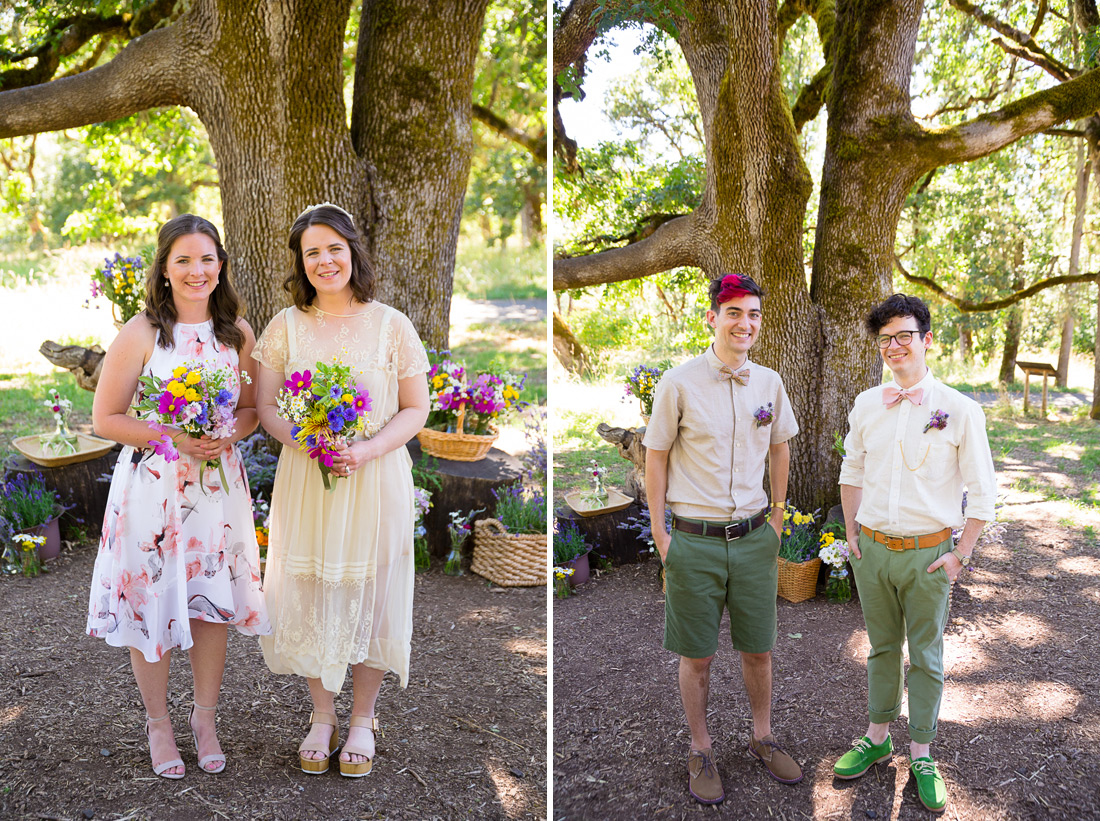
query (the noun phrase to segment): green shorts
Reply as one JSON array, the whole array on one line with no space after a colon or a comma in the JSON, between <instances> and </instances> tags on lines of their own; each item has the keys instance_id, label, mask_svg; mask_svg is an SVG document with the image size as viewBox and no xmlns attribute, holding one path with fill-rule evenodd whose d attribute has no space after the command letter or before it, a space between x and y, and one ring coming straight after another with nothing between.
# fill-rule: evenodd
<instances>
[{"instance_id":1,"label":"green shorts","mask_svg":"<svg viewBox=\"0 0 1100 821\"><path fill-rule=\"evenodd\" d=\"M723 608L729 609L731 639L734 650L750 653L766 653L774 647L777 636L777 590L779 538L771 526L766 523L747 535L729 542L721 538L693 535L673 528L665 564L665 648L686 658L705 658L716 654Z\"/></svg>"}]
</instances>

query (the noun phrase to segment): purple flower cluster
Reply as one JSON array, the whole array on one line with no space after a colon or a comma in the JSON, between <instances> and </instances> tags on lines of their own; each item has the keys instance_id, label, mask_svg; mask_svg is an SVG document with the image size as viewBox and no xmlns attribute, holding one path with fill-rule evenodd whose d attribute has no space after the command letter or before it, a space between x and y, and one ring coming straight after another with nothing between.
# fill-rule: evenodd
<instances>
[{"instance_id":1,"label":"purple flower cluster","mask_svg":"<svg viewBox=\"0 0 1100 821\"><path fill-rule=\"evenodd\" d=\"M762 427L770 425L774 420L774 408L773 403L769 402L766 406L762 406L752 413L757 427Z\"/></svg>"},{"instance_id":2,"label":"purple flower cluster","mask_svg":"<svg viewBox=\"0 0 1100 821\"><path fill-rule=\"evenodd\" d=\"M931 429L942 430L946 428L949 414L942 410L938 409L932 412L929 420L924 427L923 432L927 433Z\"/></svg>"}]
</instances>

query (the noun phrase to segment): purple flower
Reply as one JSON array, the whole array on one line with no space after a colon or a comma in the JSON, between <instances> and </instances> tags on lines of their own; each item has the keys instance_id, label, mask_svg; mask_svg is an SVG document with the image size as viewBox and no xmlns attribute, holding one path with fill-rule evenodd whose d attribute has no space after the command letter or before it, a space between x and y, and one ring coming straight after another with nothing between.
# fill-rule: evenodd
<instances>
[{"instance_id":1,"label":"purple flower","mask_svg":"<svg viewBox=\"0 0 1100 821\"><path fill-rule=\"evenodd\" d=\"M348 422L354 422L358 415L358 414L353 405L342 405L341 408L343 412L345 420Z\"/></svg>"},{"instance_id":2,"label":"purple flower","mask_svg":"<svg viewBox=\"0 0 1100 821\"><path fill-rule=\"evenodd\" d=\"M922 431L926 433L931 429L942 430L946 428L949 414L942 410L937 409L932 412L929 420Z\"/></svg>"},{"instance_id":3,"label":"purple flower","mask_svg":"<svg viewBox=\"0 0 1100 821\"><path fill-rule=\"evenodd\" d=\"M227 405L232 398L232 393L230 390L222 388L218 393L215 399L216 404L221 405Z\"/></svg>"},{"instance_id":4,"label":"purple flower","mask_svg":"<svg viewBox=\"0 0 1100 821\"><path fill-rule=\"evenodd\" d=\"M752 413L757 427L762 427L770 425L774 420L774 404L769 402L766 406L762 406Z\"/></svg>"},{"instance_id":5,"label":"purple flower","mask_svg":"<svg viewBox=\"0 0 1100 821\"><path fill-rule=\"evenodd\" d=\"M148 443L153 449L156 454L164 457L166 462L171 462L179 459L179 453L170 437L166 433L154 440L148 440Z\"/></svg>"},{"instance_id":6,"label":"purple flower","mask_svg":"<svg viewBox=\"0 0 1100 821\"><path fill-rule=\"evenodd\" d=\"M329 394L331 398L335 399L339 399L343 394L343 387L339 385L333 385L330 389Z\"/></svg>"},{"instance_id":7,"label":"purple flower","mask_svg":"<svg viewBox=\"0 0 1100 821\"><path fill-rule=\"evenodd\" d=\"M334 432L338 432L342 430L345 424L345 418L340 408L335 408L328 412L327 417L331 428Z\"/></svg>"}]
</instances>

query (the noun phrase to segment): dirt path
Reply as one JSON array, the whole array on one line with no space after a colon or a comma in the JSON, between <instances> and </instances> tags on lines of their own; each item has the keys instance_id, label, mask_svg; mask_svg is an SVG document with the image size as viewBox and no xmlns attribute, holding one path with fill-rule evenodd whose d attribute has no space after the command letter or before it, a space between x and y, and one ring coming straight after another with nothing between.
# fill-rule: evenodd
<instances>
[{"instance_id":1,"label":"dirt path","mask_svg":"<svg viewBox=\"0 0 1100 821\"><path fill-rule=\"evenodd\" d=\"M774 653L774 725L777 737L802 762L807 778L797 786L774 783L744 750L751 721L738 666L725 638L713 667L709 722L728 797L721 807L704 809L687 794L686 758L689 740L678 697L675 657L661 649L663 602L654 562L605 573L572 598L554 601L554 797L555 819L674 819L709 814L732 819L910 819L931 817L919 804L908 771L908 741L904 720L894 724L894 760L851 783L832 779L831 766L866 726L866 639L858 602L831 604L822 597L798 604L779 603L779 641ZM1100 694L1097 687L1100 602L1100 509L1013 490L1015 478L1045 468L1033 455L1012 467L998 466L1009 532L1002 545L980 552L976 570L956 586L946 638L947 681L934 754L948 783L947 819L1100 818Z\"/></svg>"},{"instance_id":2,"label":"dirt path","mask_svg":"<svg viewBox=\"0 0 1100 821\"><path fill-rule=\"evenodd\" d=\"M366 779L342 779L334 769L322 776L307 776L298 769L295 751L307 727L310 705L303 679L268 672L256 641L230 631L227 669L219 707L219 734L230 765L215 777L199 772L185 717L191 700L190 670L184 653L174 654L169 688L172 719L188 774L179 782L153 776L142 729L143 712L126 653L84 635L87 588L95 551L89 544L63 555L45 577L0 577L0 818L195 819L323 819L544 818L546 814L546 636L544 591L537 588L493 590L478 576L452 578L433 570L416 578L410 687L402 691L388 675L377 707L383 732L374 771ZM336 703L345 725L350 710L350 685Z\"/></svg>"}]
</instances>

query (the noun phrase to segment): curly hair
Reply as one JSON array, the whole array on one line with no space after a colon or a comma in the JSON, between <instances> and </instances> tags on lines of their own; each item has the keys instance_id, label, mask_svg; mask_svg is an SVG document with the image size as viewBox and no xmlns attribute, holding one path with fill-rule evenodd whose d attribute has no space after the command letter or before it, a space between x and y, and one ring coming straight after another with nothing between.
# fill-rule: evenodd
<instances>
[{"instance_id":1,"label":"curly hair","mask_svg":"<svg viewBox=\"0 0 1100 821\"><path fill-rule=\"evenodd\" d=\"M911 316L917 321L920 334L923 336L931 330L931 317L929 309L925 303L919 298L899 293L895 293L884 301L873 308L866 318L864 324L866 329L871 336L877 336L882 328L894 318Z\"/></svg>"}]
</instances>

